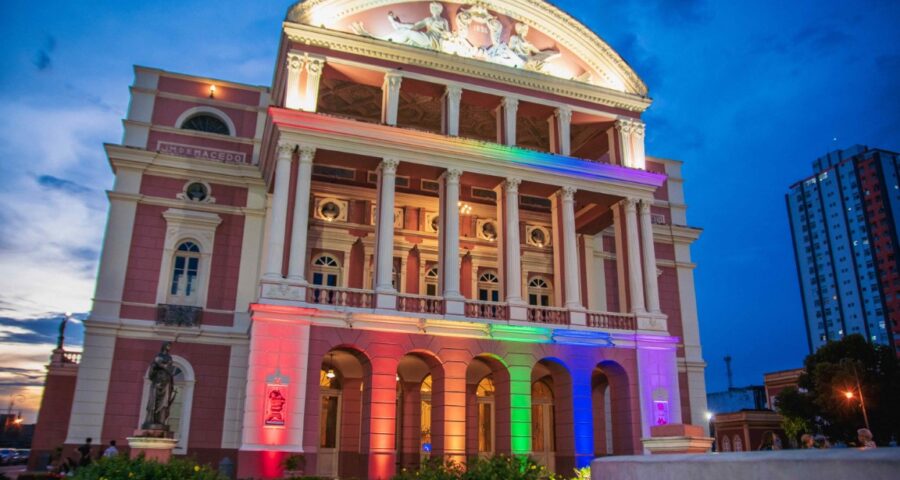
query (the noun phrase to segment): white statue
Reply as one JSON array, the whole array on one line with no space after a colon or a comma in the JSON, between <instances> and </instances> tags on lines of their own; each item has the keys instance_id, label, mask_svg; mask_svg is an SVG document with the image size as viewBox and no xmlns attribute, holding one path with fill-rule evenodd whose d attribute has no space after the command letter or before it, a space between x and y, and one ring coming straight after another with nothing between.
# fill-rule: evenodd
<instances>
[{"instance_id":1,"label":"white statue","mask_svg":"<svg viewBox=\"0 0 900 480\"><path fill-rule=\"evenodd\" d=\"M528 26L522 23L516 23L515 28L515 34L510 37L508 44L509 49L520 58L522 62L521 66L527 69L537 71L542 71L544 64L560 56L560 51L551 49L543 50L538 49L526 39L529 30Z\"/></svg>"},{"instance_id":2,"label":"white statue","mask_svg":"<svg viewBox=\"0 0 900 480\"><path fill-rule=\"evenodd\" d=\"M392 12L388 12L388 19L395 31L383 37L376 37L368 33L360 22L352 24L353 31L358 34L380 39L422 48L442 51L444 42L450 39L451 35L449 23L442 15L443 11L443 5L437 2L430 2L430 8L431 16L414 23L404 23Z\"/></svg>"}]
</instances>

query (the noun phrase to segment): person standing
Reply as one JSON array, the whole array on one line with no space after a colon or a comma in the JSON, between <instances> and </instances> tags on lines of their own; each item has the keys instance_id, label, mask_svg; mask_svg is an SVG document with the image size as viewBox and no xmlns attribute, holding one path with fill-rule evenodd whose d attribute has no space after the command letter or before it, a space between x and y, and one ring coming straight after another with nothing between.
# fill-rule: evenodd
<instances>
[{"instance_id":1,"label":"person standing","mask_svg":"<svg viewBox=\"0 0 900 480\"><path fill-rule=\"evenodd\" d=\"M109 445L103 452L102 456L106 458L111 458L116 456L120 453L116 447L116 440L110 440Z\"/></svg>"},{"instance_id":2,"label":"person standing","mask_svg":"<svg viewBox=\"0 0 900 480\"><path fill-rule=\"evenodd\" d=\"M92 438L88 437L83 445L79 446L77 450L80 453L79 466L85 466L90 464L91 460L91 456L92 444L91 446Z\"/></svg>"}]
</instances>

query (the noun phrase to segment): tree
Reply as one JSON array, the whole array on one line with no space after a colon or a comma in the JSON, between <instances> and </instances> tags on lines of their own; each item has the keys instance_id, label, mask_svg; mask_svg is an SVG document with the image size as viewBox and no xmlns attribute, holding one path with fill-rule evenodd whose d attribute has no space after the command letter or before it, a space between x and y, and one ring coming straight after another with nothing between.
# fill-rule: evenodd
<instances>
[{"instance_id":1,"label":"tree","mask_svg":"<svg viewBox=\"0 0 900 480\"><path fill-rule=\"evenodd\" d=\"M777 396L777 409L794 428L805 423L835 440L855 442L857 429L864 425L860 404L860 392L864 397L870 425L877 443L883 444L900 434L900 414L896 407L900 402L900 366L892 348L870 345L861 335L848 335L840 340L827 343L805 359L805 372L799 379L799 389L786 389ZM846 396L847 392L853 393L852 398ZM857 391L857 381L861 391Z\"/></svg>"}]
</instances>

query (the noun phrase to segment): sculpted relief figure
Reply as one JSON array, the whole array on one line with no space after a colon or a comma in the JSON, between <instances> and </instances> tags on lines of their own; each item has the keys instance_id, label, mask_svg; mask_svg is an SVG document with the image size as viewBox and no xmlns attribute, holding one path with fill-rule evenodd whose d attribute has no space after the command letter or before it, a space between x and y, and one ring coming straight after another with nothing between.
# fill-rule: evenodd
<instances>
[{"instance_id":1,"label":"sculpted relief figure","mask_svg":"<svg viewBox=\"0 0 900 480\"><path fill-rule=\"evenodd\" d=\"M430 7L431 16L414 23L404 23L392 12L388 12L388 19L395 31L383 37L377 37L368 33L360 22L352 24L352 29L357 34L408 45L436 50L441 50L445 41L449 40L451 35L449 23L443 16L443 5L437 2L431 2Z\"/></svg>"},{"instance_id":2,"label":"sculpted relief figure","mask_svg":"<svg viewBox=\"0 0 900 480\"><path fill-rule=\"evenodd\" d=\"M521 66L529 70L542 71L544 64L560 56L560 51L551 49L543 50L538 49L526 39L529 30L528 26L522 23L516 23L515 28L515 34L511 36L508 45L509 49L523 62Z\"/></svg>"},{"instance_id":3,"label":"sculpted relief figure","mask_svg":"<svg viewBox=\"0 0 900 480\"><path fill-rule=\"evenodd\" d=\"M175 368L172 357L169 353L171 342L164 342L160 350L152 360L148 377L150 382L149 395L147 400L146 415L142 428L148 430L168 430L168 423L171 407L175 399L176 394L174 382Z\"/></svg>"}]
</instances>

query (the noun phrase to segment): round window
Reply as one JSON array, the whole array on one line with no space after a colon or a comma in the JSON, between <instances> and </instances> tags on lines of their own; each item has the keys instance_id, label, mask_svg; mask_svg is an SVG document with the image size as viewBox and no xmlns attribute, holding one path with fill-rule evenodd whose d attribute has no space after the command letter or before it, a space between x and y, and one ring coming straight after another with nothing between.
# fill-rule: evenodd
<instances>
[{"instance_id":1,"label":"round window","mask_svg":"<svg viewBox=\"0 0 900 480\"><path fill-rule=\"evenodd\" d=\"M341 207L336 203L332 201L327 201L321 205L320 209L320 213L323 218L329 221L331 221L339 217L341 213Z\"/></svg>"},{"instance_id":2,"label":"round window","mask_svg":"<svg viewBox=\"0 0 900 480\"><path fill-rule=\"evenodd\" d=\"M531 239L534 245L543 246L546 242L546 236L543 230L536 228L531 231Z\"/></svg>"},{"instance_id":3,"label":"round window","mask_svg":"<svg viewBox=\"0 0 900 480\"><path fill-rule=\"evenodd\" d=\"M186 187L185 192L187 198L193 201L202 201L207 199L209 194L208 189L205 184L198 182L192 182Z\"/></svg>"},{"instance_id":4,"label":"round window","mask_svg":"<svg viewBox=\"0 0 900 480\"><path fill-rule=\"evenodd\" d=\"M496 225L492 222L485 222L482 226L482 234L485 239L493 241L497 238L497 232Z\"/></svg>"}]
</instances>

